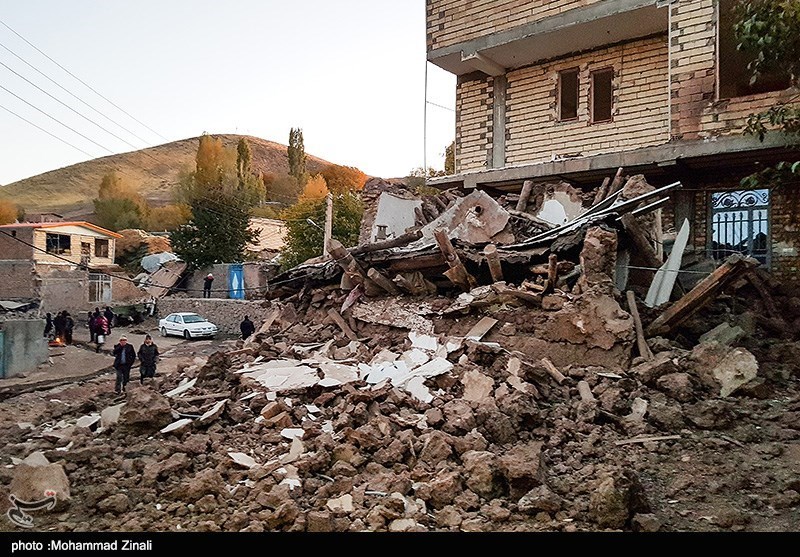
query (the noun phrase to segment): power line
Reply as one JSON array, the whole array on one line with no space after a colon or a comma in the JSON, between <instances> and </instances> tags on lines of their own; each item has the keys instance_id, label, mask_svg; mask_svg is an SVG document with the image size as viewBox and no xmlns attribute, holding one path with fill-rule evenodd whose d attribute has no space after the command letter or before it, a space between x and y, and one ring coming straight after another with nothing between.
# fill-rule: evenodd
<instances>
[{"instance_id":1,"label":"power line","mask_svg":"<svg viewBox=\"0 0 800 557\"><path fill-rule=\"evenodd\" d=\"M1 65L37 89L76 114L82 118L88 121L107 133L136 150L140 149L137 146L132 144L86 116L65 103L17 72L1 61L0 64Z\"/></svg>"},{"instance_id":2,"label":"power line","mask_svg":"<svg viewBox=\"0 0 800 557\"><path fill-rule=\"evenodd\" d=\"M5 23L4 21L0 20L0 24L1 24L34 49L64 71L89 89L107 102L138 123L165 141L169 141L169 140L123 109L115 103L100 93L95 89L52 58L20 34Z\"/></svg>"},{"instance_id":3,"label":"power line","mask_svg":"<svg viewBox=\"0 0 800 557\"><path fill-rule=\"evenodd\" d=\"M41 131L77 150L93 159L97 157L87 152L67 141L59 137L45 129L30 121L13 111L9 109L4 106L0 105L0 107L18 118L35 127Z\"/></svg>"},{"instance_id":4,"label":"power line","mask_svg":"<svg viewBox=\"0 0 800 557\"><path fill-rule=\"evenodd\" d=\"M149 142L121 124L108 116L75 94L29 62L16 53L4 44L0 43L0 46L32 69L47 79L55 85L92 110L131 135L148 146Z\"/></svg>"},{"instance_id":5,"label":"power line","mask_svg":"<svg viewBox=\"0 0 800 557\"><path fill-rule=\"evenodd\" d=\"M431 101L426 101L426 103L439 108L450 111L455 113L457 111L453 108L452 108L435 103Z\"/></svg>"},{"instance_id":6,"label":"power line","mask_svg":"<svg viewBox=\"0 0 800 557\"><path fill-rule=\"evenodd\" d=\"M34 105L8 89L4 86L0 84L0 88L4 90L29 106L73 132L101 148L115 155L114 151L113 151L96 142L85 135L57 119Z\"/></svg>"}]
</instances>

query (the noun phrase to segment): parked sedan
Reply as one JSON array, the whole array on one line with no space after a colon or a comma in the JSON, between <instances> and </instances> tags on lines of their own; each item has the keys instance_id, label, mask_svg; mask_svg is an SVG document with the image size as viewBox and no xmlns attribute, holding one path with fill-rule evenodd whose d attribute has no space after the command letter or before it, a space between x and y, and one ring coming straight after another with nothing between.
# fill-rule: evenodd
<instances>
[{"instance_id":1,"label":"parked sedan","mask_svg":"<svg viewBox=\"0 0 800 557\"><path fill-rule=\"evenodd\" d=\"M159 328L162 336L174 335L177 336L182 336L186 339L205 337L214 337L218 332L218 327L196 313L183 313L174 313L159 321Z\"/></svg>"}]
</instances>

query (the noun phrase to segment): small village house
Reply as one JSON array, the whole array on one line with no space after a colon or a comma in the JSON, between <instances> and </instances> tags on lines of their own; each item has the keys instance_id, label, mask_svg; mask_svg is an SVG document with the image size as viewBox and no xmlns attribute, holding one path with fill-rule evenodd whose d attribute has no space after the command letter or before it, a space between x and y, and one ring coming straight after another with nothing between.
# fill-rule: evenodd
<instances>
[{"instance_id":1,"label":"small village house","mask_svg":"<svg viewBox=\"0 0 800 557\"><path fill-rule=\"evenodd\" d=\"M789 138L780 133L768 134L765 141L742 134L748 115L785 102L800 102L788 75L768 75L751 85L745 54L737 51L733 28L733 0L590 0L473 2L466 0L427 0L427 60L457 76L456 105L455 175L429 180L430 185L484 190L495 195L520 192L524 182L545 183L567 182L573 199L585 195L622 167L626 175L643 174L654 187L682 182L662 210L663 229L670 235L688 218L691 225L690 247L700 257L722 260L735 251L758 258L778 279L797 282L800 259L800 189L797 184L765 184L753 190L740 186L741 179L780 160L797 160Z\"/></svg>"}]
</instances>

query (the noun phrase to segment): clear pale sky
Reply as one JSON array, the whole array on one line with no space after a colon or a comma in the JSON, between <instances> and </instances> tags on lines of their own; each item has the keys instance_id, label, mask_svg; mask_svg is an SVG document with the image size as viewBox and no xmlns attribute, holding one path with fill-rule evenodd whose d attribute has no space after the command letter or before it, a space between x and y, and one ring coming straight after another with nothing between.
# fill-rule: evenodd
<instances>
[{"instance_id":1,"label":"clear pale sky","mask_svg":"<svg viewBox=\"0 0 800 557\"><path fill-rule=\"evenodd\" d=\"M424 0L225 0L27 0L20 2L3 1L0 20L95 89L170 141L210 133L243 133L286 144L290 127L303 127L306 152L339 164L356 166L368 174L386 177L402 176L423 165L425 49ZM109 153L0 89L0 104L89 153L91 157L65 145L0 108L0 184L4 184ZM103 118L44 78L0 46L0 61L138 148L166 142L112 107L0 24L0 42L100 111L146 140L142 142ZM132 151L131 147L78 116L0 65L0 84L113 152ZM444 148L454 139L454 112L428 105L428 165L442 169ZM428 101L453 108L455 99L455 77L429 64Z\"/></svg>"}]
</instances>

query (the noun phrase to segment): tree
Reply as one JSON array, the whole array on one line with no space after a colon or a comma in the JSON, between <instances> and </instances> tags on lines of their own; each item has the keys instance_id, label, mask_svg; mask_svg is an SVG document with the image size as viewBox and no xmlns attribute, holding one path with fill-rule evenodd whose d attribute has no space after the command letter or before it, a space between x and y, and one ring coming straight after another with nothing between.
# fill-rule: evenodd
<instances>
[{"instance_id":1,"label":"tree","mask_svg":"<svg viewBox=\"0 0 800 557\"><path fill-rule=\"evenodd\" d=\"M444 169L445 175L455 175L455 140L449 145L445 148L445 154Z\"/></svg>"},{"instance_id":2,"label":"tree","mask_svg":"<svg viewBox=\"0 0 800 557\"><path fill-rule=\"evenodd\" d=\"M289 168L289 174L300 184L304 185L307 178L306 167L307 157L304 148L304 142L302 129L298 128L291 128L290 132L288 150L287 149Z\"/></svg>"},{"instance_id":3,"label":"tree","mask_svg":"<svg viewBox=\"0 0 800 557\"><path fill-rule=\"evenodd\" d=\"M191 220L171 233L170 237L174 251L194 269L217 263L230 263L242 261L246 245L255 239L256 234L249 229L249 211L254 202L251 193L242 187L237 176L237 155L235 151L229 152L223 147L221 141L204 134L200 139L196 159L196 170L184 177L179 189L179 197L191 208Z\"/></svg>"},{"instance_id":4,"label":"tree","mask_svg":"<svg viewBox=\"0 0 800 557\"><path fill-rule=\"evenodd\" d=\"M795 0L740 0L735 7L736 23L734 27L739 49L751 55L751 62L747 65L752 74L751 83L755 83L763 74L776 71L788 73L794 87L800 86L800 3ZM800 107L797 103L799 96L795 96L787 101L773 106L767 110L749 115L745 131L745 135L756 135L762 142L767 133L773 130L779 130L791 136L800 138ZM747 177L741 183L746 187L755 187L766 182L773 182L792 174L800 176L800 160L780 162L774 166Z\"/></svg>"},{"instance_id":5,"label":"tree","mask_svg":"<svg viewBox=\"0 0 800 557\"><path fill-rule=\"evenodd\" d=\"M338 193L348 191L360 191L364 186L368 178L368 176L357 168L330 164L323 168L321 172L322 177L324 178L328 188L331 192Z\"/></svg>"},{"instance_id":6,"label":"tree","mask_svg":"<svg viewBox=\"0 0 800 557\"><path fill-rule=\"evenodd\" d=\"M0 225L10 224L17 221L19 212L19 208L12 202L8 200L0 199Z\"/></svg>"},{"instance_id":7,"label":"tree","mask_svg":"<svg viewBox=\"0 0 800 557\"><path fill-rule=\"evenodd\" d=\"M287 231L286 243L282 253L282 267L291 268L311 258L319 256L323 254L324 226L327 201L323 198L304 200L283 211L281 218L286 221ZM334 194L334 215L332 229L332 235L346 246L352 246L358 242L363 206L357 194L350 192ZM311 224L309 219L316 224Z\"/></svg>"},{"instance_id":8,"label":"tree","mask_svg":"<svg viewBox=\"0 0 800 557\"><path fill-rule=\"evenodd\" d=\"M262 177L252 173L251 165L252 155L249 143L245 138L241 138L237 145L237 158L236 162L237 178L240 190L246 194L249 199L249 203L254 206L259 205L265 200L265 189Z\"/></svg>"},{"instance_id":9,"label":"tree","mask_svg":"<svg viewBox=\"0 0 800 557\"><path fill-rule=\"evenodd\" d=\"M191 218L192 215L190 206L183 204L170 204L165 206L151 209L148 217L147 228L152 231L172 231L187 223Z\"/></svg>"},{"instance_id":10,"label":"tree","mask_svg":"<svg viewBox=\"0 0 800 557\"><path fill-rule=\"evenodd\" d=\"M301 202L306 201L323 199L328 195L329 191L325 178L321 174L317 174L308 180L299 199Z\"/></svg>"},{"instance_id":11,"label":"tree","mask_svg":"<svg viewBox=\"0 0 800 557\"><path fill-rule=\"evenodd\" d=\"M149 212L149 208L146 201L138 192L136 186L113 171L103 176L98 191L98 196L94 201L94 210L97 222L102 227L117 231L129 228L143 228Z\"/></svg>"}]
</instances>

